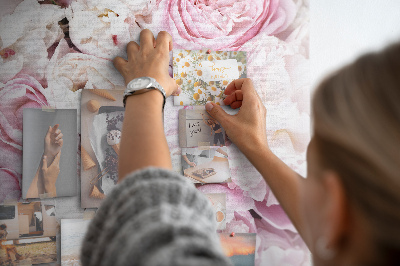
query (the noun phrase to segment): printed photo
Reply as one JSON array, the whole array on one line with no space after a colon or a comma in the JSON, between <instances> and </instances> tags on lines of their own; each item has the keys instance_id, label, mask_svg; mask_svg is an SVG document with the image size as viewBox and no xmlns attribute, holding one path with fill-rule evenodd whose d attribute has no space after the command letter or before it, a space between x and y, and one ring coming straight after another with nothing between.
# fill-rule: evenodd
<instances>
[{"instance_id":1,"label":"printed photo","mask_svg":"<svg viewBox=\"0 0 400 266\"><path fill-rule=\"evenodd\" d=\"M23 198L47 198L77 195L77 110L73 109L68 109L48 110L24 108L23 113L23 170L22 191Z\"/></svg>"},{"instance_id":2,"label":"printed photo","mask_svg":"<svg viewBox=\"0 0 400 266\"><path fill-rule=\"evenodd\" d=\"M227 85L235 79L246 77L246 52L240 51L222 51L200 50L189 50L177 49L173 51L173 74L177 84L181 86L182 92L178 96L174 96L174 105L205 105L209 100L217 103L223 105L223 99L225 98L224 91Z\"/></svg>"},{"instance_id":3,"label":"printed photo","mask_svg":"<svg viewBox=\"0 0 400 266\"><path fill-rule=\"evenodd\" d=\"M227 234L223 233L224 234L219 234L222 247L225 254L231 260L232 264L236 266L251 265L255 265L255 256L256 238L256 234L252 233L237 233L232 236L231 234Z\"/></svg>"},{"instance_id":4,"label":"printed photo","mask_svg":"<svg viewBox=\"0 0 400 266\"><path fill-rule=\"evenodd\" d=\"M81 100L81 200L81 208L96 208L100 206L101 202L114 187L118 180L118 160L120 143L122 126L124 115L124 109L122 101L123 94L123 90L87 90L83 90Z\"/></svg>"},{"instance_id":5,"label":"printed photo","mask_svg":"<svg viewBox=\"0 0 400 266\"><path fill-rule=\"evenodd\" d=\"M222 183L231 182L228 158L227 147L212 147L202 146L204 147L188 148L182 148L182 165L183 175L187 177L195 183Z\"/></svg>"},{"instance_id":6,"label":"printed photo","mask_svg":"<svg viewBox=\"0 0 400 266\"><path fill-rule=\"evenodd\" d=\"M226 227L226 194L224 193L208 193L210 194L205 194L205 195L210 201L211 202L215 212L216 221L218 226L217 225L217 230L224 230Z\"/></svg>"},{"instance_id":7,"label":"printed photo","mask_svg":"<svg viewBox=\"0 0 400 266\"><path fill-rule=\"evenodd\" d=\"M13 239L18 239L19 237L19 228L18 215L18 211L17 204L14 204L10 205L0 205L0 225L2 225L2 236L6 239L8 240Z\"/></svg>"},{"instance_id":8,"label":"printed photo","mask_svg":"<svg viewBox=\"0 0 400 266\"><path fill-rule=\"evenodd\" d=\"M88 227L91 221L90 219L61 219L61 259L62 265L69 266L77 266L81 265L80 258L80 254L81 244L83 240L86 233Z\"/></svg>"},{"instance_id":9,"label":"printed photo","mask_svg":"<svg viewBox=\"0 0 400 266\"><path fill-rule=\"evenodd\" d=\"M211 146L218 146L220 147L225 146L225 132L220 123L213 118L204 110L196 110L180 109L179 112L179 143L180 147L188 147Z\"/></svg>"},{"instance_id":10,"label":"printed photo","mask_svg":"<svg viewBox=\"0 0 400 266\"><path fill-rule=\"evenodd\" d=\"M3 252L0 253L0 265L33 265L40 264L53 263L57 262L57 254L56 237L41 237L31 238L16 240L4 240L1 236L3 230L0 229L0 245ZM0 224L0 228L3 226Z\"/></svg>"},{"instance_id":11,"label":"printed photo","mask_svg":"<svg viewBox=\"0 0 400 266\"><path fill-rule=\"evenodd\" d=\"M40 202L32 202L30 203L18 203L18 214L19 234L19 238L27 238L43 236L44 237L55 237L57 233L57 224L55 216L55 206L49 205L50 207L44 205Z\"/></svg>"}]
</instances>

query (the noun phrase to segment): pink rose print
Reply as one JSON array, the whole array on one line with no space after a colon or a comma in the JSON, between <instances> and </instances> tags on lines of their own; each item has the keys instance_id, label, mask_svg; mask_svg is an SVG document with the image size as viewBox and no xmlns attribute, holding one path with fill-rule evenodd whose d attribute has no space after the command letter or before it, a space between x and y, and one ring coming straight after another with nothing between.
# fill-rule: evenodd
<instances>
[{"instance_id":1,"label":"pink rose print","mask_svg":"<svg viewBox=\"0 0 400 266\"><path fill-rule=\"evenodd\" d=\"M286 29L293 20L296 12L296 6L292 0L242 0L238 1L212 0L172 0L169 4L167 8L169 19L169 31L172 35L175 43L177 44L175 48L193 49L212 48L210 49L220 50L229 48L233 49L237 48L261 32L269 35L273 35L281 32Z\"/></svg>"},{"instance_id":2,"label":"pink rose print","mask_svg":"<svg viewBox=\"0 0 400 266\"><path fill-rule=\"evenodd\" d=\"M22 117L24 108L40 108L44 105L48 105L44 94L44 90L41 84L30 75L22 74L4 84L0 84L1 89L0 92L0 178L0 203L12 200L18 200L21 195L21 189L20 185L22 173Z\"/></svg>"}]
</instances>

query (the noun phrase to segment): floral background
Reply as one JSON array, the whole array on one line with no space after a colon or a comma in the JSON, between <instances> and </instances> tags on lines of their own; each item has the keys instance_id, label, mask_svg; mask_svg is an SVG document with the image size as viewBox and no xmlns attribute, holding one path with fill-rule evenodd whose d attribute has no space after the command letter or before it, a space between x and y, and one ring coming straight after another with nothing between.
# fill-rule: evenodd
<instances>
[{"instance_id":1,"label":"floral background","mask_svg":"<svg viewBox=\"0 0 400 266\"><path fill-rule=\"evenodd\" d=\"M0 0L0 202L19 201L21 196L22 160L22 108L41 108L46 105L61 108L78 108L79 119L79 100L82 89L98 88L103 89L124 89L124 81L110 62L116 55L126 57L125 46L131 40L138 41L140 31L146 27L156 34L163 29L171 33L176 49L205 49L233 51L247 51L247 76L253 79L256 88L267 109L267 130L271 149L292 168L304 176L306 172L305 152L310 136L309 69L309 0L162 0L140 1L118 0L18 0L10 1ZM227 198L226 205L226 232L257 233L256 265L310 265L310 253L261 176L233 144L228 143L232 182L228 184L212 184L199 187L203 193L225 193ZM175 168L179 169L180 151L178 143L178 110L186 107L174 105L171 96L167 102L165 112L165 130ZM83 218L84 210L80 208L79 196L42 200L57 206L57 220L68 218ZM172 76L172 61L169 69Z\"/></svg>"}]
</instances>

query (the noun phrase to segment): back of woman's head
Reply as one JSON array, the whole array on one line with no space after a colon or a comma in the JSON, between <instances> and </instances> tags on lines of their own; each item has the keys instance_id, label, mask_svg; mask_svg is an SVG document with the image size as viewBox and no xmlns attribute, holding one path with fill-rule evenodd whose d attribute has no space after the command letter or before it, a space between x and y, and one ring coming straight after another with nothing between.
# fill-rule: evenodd
<instances>
[{"instance_id":1,"label":"back of woman's head","mask_svg":"<svg viewBox=\"0 0 400 266\"><path fill-rule=\"evenodd\" d=\"M392 45L379 53L372 53L365 55L333 74L323 81L317 89L313 100L314 134L318 157L322 167L336 171L340 177L349 200L354 208L359 209L370 225L373 244L381 262L391 264L400 261L400 112L400 43Z\"/></svg>"}]
</instances>

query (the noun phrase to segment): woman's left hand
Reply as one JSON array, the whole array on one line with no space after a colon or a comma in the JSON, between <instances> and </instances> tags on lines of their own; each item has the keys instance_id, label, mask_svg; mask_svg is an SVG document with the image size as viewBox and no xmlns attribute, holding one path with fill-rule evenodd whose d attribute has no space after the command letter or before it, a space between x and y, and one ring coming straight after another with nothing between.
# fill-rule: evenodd
<instances>
[{"instance_id":1,"label":"woman's left hand","mask_svg":"<svg viewBox=\"0 0 400 266\"><path fill-rule=\"evenodd\" d=\"M45 193L49 195L51 197L56 197L56 183L60 170L59 164L60 160L61 152L62 151L58 152L53 161L48 167L47 164L47 156L44 155L43 158L41 172L42 174Z\"/></svg>"},{"instance_id":2,"label":"woman's left hand","mask_svg":"<svg viewBox=\"0 0 400 266\"><path fill-rule=\"evenodd\" d=\"M155 39L152 32L147 29L143 29L140 34L140 47L135 41L128 42L127 49L128 60L118 57L114 58L113 62L115 67L122 75L125 81L126 85L133 79L146 76L154 78L164 89L167 97L173 94L179 93L178 91L178 87L174 79L169 76L168 67L169 69L169 53L172 49L172 38L170 34L164 31L158 33L157 39Z\"/></svg>"}]
</instances>

